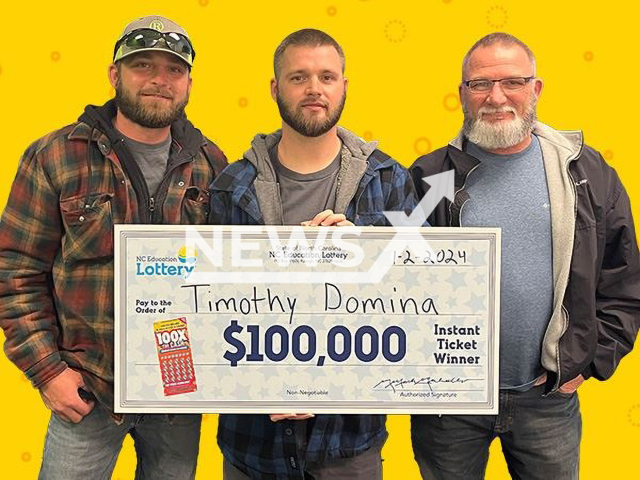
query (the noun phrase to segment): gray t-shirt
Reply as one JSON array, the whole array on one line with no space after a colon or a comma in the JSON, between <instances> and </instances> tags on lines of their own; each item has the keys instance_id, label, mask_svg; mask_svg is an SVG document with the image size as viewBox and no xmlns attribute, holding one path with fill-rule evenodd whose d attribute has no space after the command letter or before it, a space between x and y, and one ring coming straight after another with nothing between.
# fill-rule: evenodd
<instances>
[{"instance_id":1,"label":"gray t-shirt","mask_svg":"<svg viewBox=\"0 0 640 480\"><path fill-rule=\"evenodd\" d=\"M319 213L327 209L334 209L337 185L337 175L340 168L341 158L340 152L329 165L320 171L307 174L303 174L292 171L281 164L278 158L277 144L269 150L270 158L277 175L283 211L283 225L298 225L302 222L311 220Z\"/></svg>"},{"instance_id":2,"label":"gray t-shirt","mask_svg":"<svg viewBox=\"0 0 640 480\"><path fill-rule=\"evenodd\" d=\"M145 144L125 137L125 142L138 165L147 183L150 195L154 197L166 171L172 139L170 134L166 140L158 144Z\"/></svg>"},{"instance_id":3,"label":"gray t-shirt","mask_svg":"<svg viewBox=\"0 0 640 480\"><path fill-rule=\"evenodd\" d=\"M523 151L513 155L499 155L487 153L469 142L464 150L482 162L468 177L466 187L470 197L462 209L461 226L473 226L500 227L502 232L501 324L500 335L500 388L507 389L527 390L543 372L541 364L541 345L553 309L553 284L551 219L548 189L541 149L538 138L534 135L531 144Z\"/></svg>"}]
</instances>

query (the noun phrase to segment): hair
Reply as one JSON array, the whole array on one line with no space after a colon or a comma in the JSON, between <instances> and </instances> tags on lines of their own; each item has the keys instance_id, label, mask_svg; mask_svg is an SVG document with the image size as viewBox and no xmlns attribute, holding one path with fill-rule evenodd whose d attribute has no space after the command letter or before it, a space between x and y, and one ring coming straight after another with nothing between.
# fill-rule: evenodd
<instances>
[{"instance_id":1,"label":"hair","mask_svg":"<svg viewBox=\"0 0 640 480\"><path fill-rule=\"evenodd\" d=\"M301 46L317 47L322 46L333 46L336 50L341 60L343 74L345 69L345 56L343 50L334 38L322 31L315 29L308 28L296 31L287 36L279 45L275 50L273 62L274 74L277 79L281 68L282 58L287 48Z\"/></svg>"},{"instance_id":2,"label":"hair","mask_svg":"<svg viewBox=\"0 0 640 480\"><path fill-rule=\"evenodd\" d=\"M469 59L472 53L479 48L489 47L496 44L500 44L506 46L519 46L525 51L533 67L533 73L535 76L536 66L536 60L534 55L530 48L526 44L516 37L510 34L501 32L494 32L483 37L476 42L466 54L463 59L462 66L462 80L465 81L465 73L468 69Z\"/></svg>"}]
</instances>

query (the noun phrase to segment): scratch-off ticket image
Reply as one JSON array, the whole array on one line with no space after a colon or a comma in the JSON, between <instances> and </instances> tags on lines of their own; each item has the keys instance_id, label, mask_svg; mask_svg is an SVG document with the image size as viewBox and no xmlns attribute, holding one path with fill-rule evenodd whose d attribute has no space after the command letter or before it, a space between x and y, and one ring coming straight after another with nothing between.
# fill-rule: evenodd
<instances>
[{"instance_id":1,"label":"scratch-off ticket image","mask_svg":"<svg viewBox=\"0 0 640 480\"><path fill-rule=\"evenodd\" d=\"M190 342L187 326L186 318L183 317L154 323L154 330L161 374L165 396L194 392L197 388Z\"/></svg>"}]
</instances>

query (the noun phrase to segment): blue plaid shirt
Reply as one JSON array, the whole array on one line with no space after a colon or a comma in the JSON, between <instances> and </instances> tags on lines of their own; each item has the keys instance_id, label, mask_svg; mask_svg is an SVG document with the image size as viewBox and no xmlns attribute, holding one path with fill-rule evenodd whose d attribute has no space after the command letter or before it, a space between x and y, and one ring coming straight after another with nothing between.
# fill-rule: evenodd
<instances>
[{"instance_id":1,"label":"blue plaid shirt","mask_svg":"<svg viewBox=\"0 0 640 480\"><path fill-rule=\"evenodd\" d=\"M375 446L383 444L387 437L384 415L318 415L310 420L297 421L289 420L274 422L266 414L220 414L217 440L224 457L253 479L269 480L292 479L304 479L305 462L320 462L329 459L353 457ZM390 226L383 211L404 211L409 215L417 204L417 198L412 181L406 169L379 150L375 150L367 160L368 165L355 194L345 213L347 219L359 226ZM211 186L211 220L213 224L232 225L259 225L264 223L254 185L257 174L255 166L245 158L231 164L222 171Z\"/></svg>"}]
</instances>

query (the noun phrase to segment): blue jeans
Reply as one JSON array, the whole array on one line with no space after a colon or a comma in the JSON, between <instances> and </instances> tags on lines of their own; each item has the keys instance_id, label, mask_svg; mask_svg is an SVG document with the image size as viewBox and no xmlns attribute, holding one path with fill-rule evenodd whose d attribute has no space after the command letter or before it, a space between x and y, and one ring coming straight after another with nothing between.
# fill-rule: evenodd
<instances>
[{"instance_id":1,"label":"blue jeans","mask_svg":"<svg viewBox=\"0 0 640 480\"><path fill-rule=\"evenodd\" d=\"M305 470L305 480L382 480L382 461L381 452L382 446L377 446L365 451L356 457L350 458L340 458L326 461L314 464L308 463ZM225 458L223 462L223 480L250 480L250 477L237 468Z\"/></svg>"},{"instance_id":2,"label":"blue jeans","mask_svg":"<svg viewBox=\"0 0 640 480\"><path fill-rule=\"evenodd\" d=\"M494 438L499 437L510 474L515 479L563 480L568 479L578 479L579 463L579 453L582 425L577 392L571 395L555 393L543 398L541 386L522 393L505 390L500 391L498 416L490 415L412 415L411 431L414 454L423 479L452 480L471 480L484 478L489 452L489 447Z\"/></svg>"},{"instance_id":3,"label":"blue jeans","mask_svg":"<svg viewBox=\"0 0 640 480\"><path fill-rule=\"evenodd\" d=\"M134 440L137 459L135 480L194 479L199 445L201 415L167 415L163 414L125 415L122 424L116 423L105 408L96 403L94 409L77 424L64 422L52 413L45 441L42 465L39 476L39 480L93 480L110 479L125 437L129 432Z\"/></svg>"}]
</instances>

